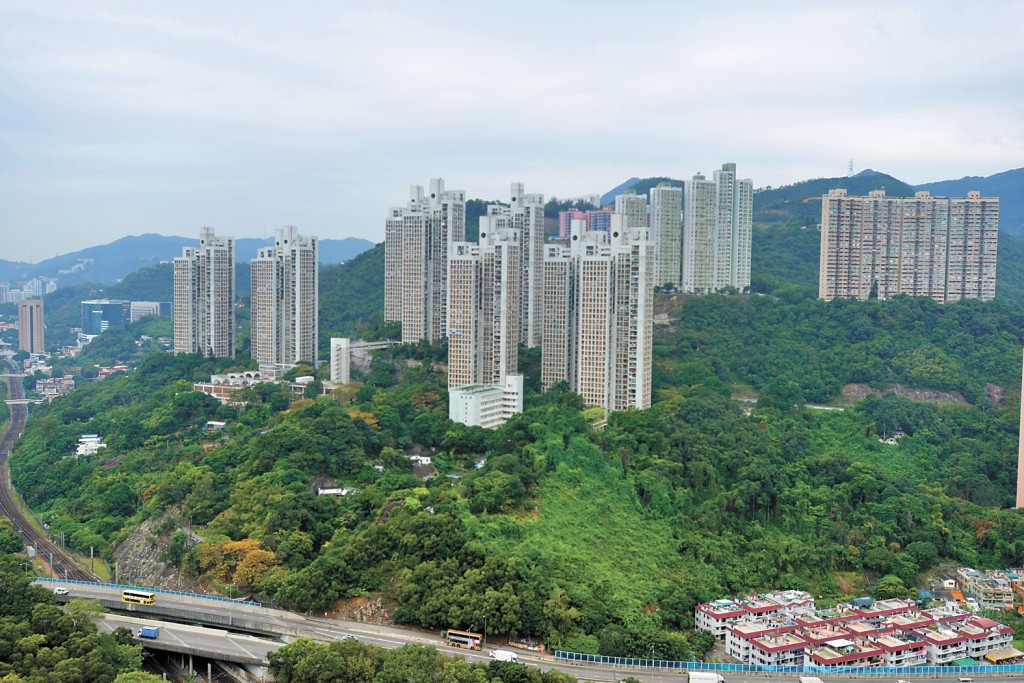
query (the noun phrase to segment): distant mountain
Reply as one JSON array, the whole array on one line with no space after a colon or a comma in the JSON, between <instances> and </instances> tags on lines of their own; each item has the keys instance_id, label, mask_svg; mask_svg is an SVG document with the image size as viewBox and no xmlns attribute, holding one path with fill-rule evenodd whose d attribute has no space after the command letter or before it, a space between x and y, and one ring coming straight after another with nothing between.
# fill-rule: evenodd
<instances>
[{"instance_id":1,"label":"distant mountain","mask_svg":"<svg viewBox=\"0 0 1024 683\"><path fill-rule=\"evenodd\" d=\"M61 287L84 283L111 284L140 269L152 266L180 255L183 247L197 244L197 239L148 233L141 235L124 237L108 244L99 245L51 258L36 264L0 260L0 281L14 282L40 276L57 277ZM373 242L364 239L348 237L340 240L324 239L319 241L320 263L333 264L344 262L374 246ZM271 245L273 238L262 239L243 238L236 241L236 261L247 262L256 256L259 247Z\"/></svg>"},{"instance_id":2,"label":"distant mountain","mask_svg":"<svg viewBox=\"0 0 1024 683\"><path fill-rule=\"evenodd\" d=\"M970 176L954 180L941 181L917 185L916 189L928 191L937 196L965 197L968 191L977 190L984 196L991 196L1000 198L1000 230L1024 237L1024 167L999 173L986 177Z\"/></svg>"},{"instance_id":3,"label":"distant mountain","mask_svg":"<svg viewBox=\"0 0 1024 683\"><path fill-rule=\"evenodd\" d=\"M603 195L601 197L600 203L602 207L610 204L614 204L615 197L626 190L634 187L637 183L641 182L641 178L633 177L617 186Z\"/></svg>"}]
</instances>

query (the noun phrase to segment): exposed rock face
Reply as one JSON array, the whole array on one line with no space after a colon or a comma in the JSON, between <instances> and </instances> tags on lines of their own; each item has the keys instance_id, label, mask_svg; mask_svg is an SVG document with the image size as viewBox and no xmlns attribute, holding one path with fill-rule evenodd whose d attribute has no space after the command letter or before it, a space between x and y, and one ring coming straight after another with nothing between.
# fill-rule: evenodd
<instances>
[{"instance_id":1,"label":"exposed rock face","mask_svg":"<svg viewBox=\"0 0 1024 683\"><path fill-rule=\"evenodd\" d=\"M1000 407L1003 405L1005 397L1005 388L989 383L984 388L985 393L988 398L995 406Z\"/></svg>"},{"instance_id":2,"label":"exposed rock face","mask_svg":"<svg viewBox=\"0 0 1024 683\"><path fill-rule=\"evenodd\" d=\"M176 521L180 516L180 512L170 511L159 517L148 520L135 529L114 551L113 557L119 569L121 583L129 583L141 586L204 594L215 594L197 581L184 577L179 569L167 562L159 560L160 555L168 549L172 536L179 531L188 531L177 524L168 524L168 521ZM188 548L202 541L201 537L191 532Z\"/></svg>"},{"instance_id":3,"label":"exposed rock face","mask_svg":"<svg viewBox=\"0 0 1024 683\"><path fill-rule=\"evenodd\" d=\"M916 401L945 404L953 404L968 405L968 401L958 392L946 392L932 389L904 387L899 385L889 385L880 390L873 388L867 384L845 384L841 392L842 396L855 402L861 401L869 395L881 396L886 393L893 393Z\"/></svg>"}]
</instances>

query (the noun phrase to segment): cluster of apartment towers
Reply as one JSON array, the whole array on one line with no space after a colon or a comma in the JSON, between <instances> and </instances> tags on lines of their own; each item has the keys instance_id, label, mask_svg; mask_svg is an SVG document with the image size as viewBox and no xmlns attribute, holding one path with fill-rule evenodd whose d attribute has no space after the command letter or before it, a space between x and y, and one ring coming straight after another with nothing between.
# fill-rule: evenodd
<instances>
[{"instance_id":1,"label":"cluster of apartment towers","mask_svg":"<svg viewBox=\"0 0 1024 683\"><path fill-rule=\"evenodd\" d=\"M512 183L509 204L491 204L480 219L478 242L466 242L466 192L446 189L442 179L431 179L428 191L413 185L407 205L390 209L385 236L385 320L401 322L403 342L448 340L448 380L454 420L485 424L478 400L468 415L457 407L489 392L497 397L495 411L500 410L500 391L514 393L522 387L517 370L518 345L542 349L541 379L545 389L563 381L588 404L611 411L649 407L651 400L653 297L655 285L688 292L743 291L749 287L753 185L750 179L736 179L736 164L725 164L709 181L699 174L686 183L686 192L667 183L652 188L650 196L627 191L616 198L614 210L563 213L561 237L545 240L543 194L526 194L522 183Z\"/></svg>"},{"instance_id":2,"label":"cluster of apartment towers","mask_svg":"<svg viewBox=\"0 0 1024 683\"><path fill-rule=\"evenodd\" d=\"M295 227L287 226L276 231L274 244L260 249L256 258L251 261L251 354L261 368L273 373L301 362L316 363L318 343L318 238L301 236ZM184 247L182 256L174 259L174 351L233 358L235 354L235 242L233 237L216 236L212 228L200 228L199 246Z\"/></svg>"}]
</instances>

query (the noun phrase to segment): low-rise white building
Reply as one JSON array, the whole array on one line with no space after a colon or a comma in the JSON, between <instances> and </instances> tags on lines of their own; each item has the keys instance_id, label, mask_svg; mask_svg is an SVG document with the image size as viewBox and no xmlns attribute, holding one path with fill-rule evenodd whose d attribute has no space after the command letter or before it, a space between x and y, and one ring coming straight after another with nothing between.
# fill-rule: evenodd
<instances>
[{"instance_id":1,"label":"low-rise white building","mask_svg":"<svg viewBox=\"0 0 1024 683\"><path fill-rule=\"evenodd\" d=\"M94 434L85 434L80 437L76 452L75 457L96 455L101 448L106 448L107 444L103 443L101 436Z\"/></svg>"},{"instance_id":2,"label":"low-rise white building","mask_svg":"<svg viewBox=\"0 0 1024 683\"><path fill-rule=\"evenodd\" d=\"M479 426L491 429L497 428L506 422L515 414L521 413L523 408L523 375L507 375L504 386L477 384L468 385L452 388L449 392L449 417L453 421L472 426Z\"/></svg>"}]
</instances>

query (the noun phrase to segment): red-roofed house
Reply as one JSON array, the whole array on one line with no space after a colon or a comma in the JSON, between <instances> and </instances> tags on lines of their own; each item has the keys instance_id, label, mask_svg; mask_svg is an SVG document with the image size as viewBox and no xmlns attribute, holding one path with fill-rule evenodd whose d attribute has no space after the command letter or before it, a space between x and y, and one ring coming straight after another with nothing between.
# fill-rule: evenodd
<instances>
[{"instance_id":1,"label":"red-roofed house","mask_svg":"<svg viewBox=\"0 0 1024 683\"><path fill-rule=\"evenodd\" d=\"M882 649L884 665L894 667L907 667L925 664L927 660L926 653L926 645L924 641L903 639L892 635L871 636L870 640L873 644Z\"/></svg>"},{"instance_id":2,"label":"red-roofed house","mask_svg":"<svg viewBox=\"0 0 1024 683\"><path fill-rule=\"evenodd\" d=\"M696 629L712 632L717 640L725 640L728 626L737 622L748 613L731 600L717 600L710 603L698 605L695 610L695 623Z\"/></svg>"}]
</instances>

